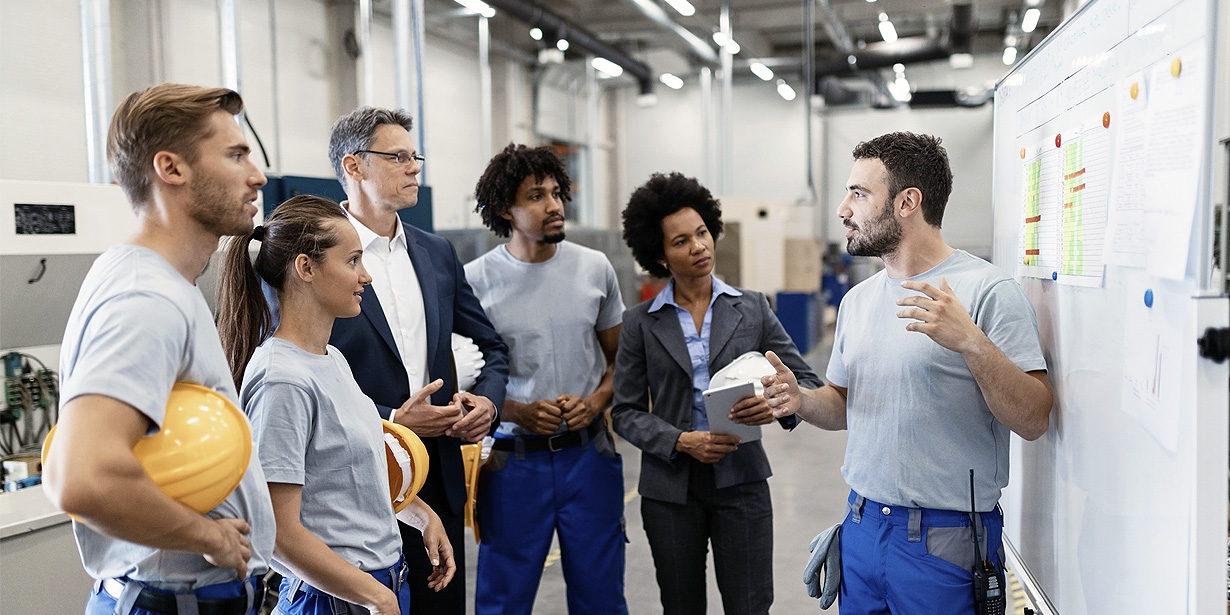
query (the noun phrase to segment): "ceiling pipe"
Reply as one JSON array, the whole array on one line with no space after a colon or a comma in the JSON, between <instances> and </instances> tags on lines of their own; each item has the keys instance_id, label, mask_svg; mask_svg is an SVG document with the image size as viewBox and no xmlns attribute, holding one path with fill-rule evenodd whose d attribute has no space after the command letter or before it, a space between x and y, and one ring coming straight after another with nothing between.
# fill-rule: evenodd
<instances>
[{"instance_id":1,"label":"ceiling pipe","mask_svg":"<svg viewBox=\"0 0 1230 615\"><path fill-rule=\"evenodd\" d=\"M691 52L703 62L716 66L719 62L719 58L711 46L702 39L672 19L660 5L650 0L629 0L647 18L682 38L689 48Z\"/></svg>"},{"instance_id":2,"label":"ceiling pipe","mask_svg":"<svg viewBox=\"0 0 1230 615\"><path fill-rule=\"evenodd\" d=\"M641 94L652 94L655 77L647 64L634 59L619 49L599 39L595 35L551 12L527 0L485 0L487 4L512 16L517 19L542 30L546 36L567 39L573 48L597 56L603 57L620 66L629 74L637 80Z\"/></svg>"},{"instance_id":3,"label":"ceiling pipe","mask_svg":"<svg viewBox=\"0 0 1230 615\"><path fill-rule=\"evenodd\" d=\"M841 57L818 61L815 66L816 83L826 76L852 75L864 71L888 67L898 63L906 65L949 58L953 53L968 53L973 34L973 21L972 6L968 4L959 4L953 6L953 15L948 40L939 40L920 37L901 39L894 43L879 43L868 45L866 49L846 54Z\"/></svg>"}]
</instances>

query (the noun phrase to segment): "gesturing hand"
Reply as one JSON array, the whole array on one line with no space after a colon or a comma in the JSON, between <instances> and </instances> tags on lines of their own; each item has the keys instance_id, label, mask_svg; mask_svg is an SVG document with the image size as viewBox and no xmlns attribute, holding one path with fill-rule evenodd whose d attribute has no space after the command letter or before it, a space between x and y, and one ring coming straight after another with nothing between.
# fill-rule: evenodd
<instances>
[{"instance_id":1,"label":"gesturing hand","mask_svg":"<svg viewBox=\"0 0 1230 615\"><path fill-rule=\"evenodd\" d=\"M767 359L775 369L775 373L762 377L762 383L764 390L764 397L774 417L779 418L789 416L797 412L800 408L802 399L796 377L793 373L772 350L765 353Z\"/></svg>"},{"instance_id":2,"label":"gesturing hand","mask_svg":"<svg viewBox=\"0 0 1230 615\"><path fill-rule=\"evenodd\" d=\"M941 277L939 289L927 283L912 281L902 281L901 287L920 292L924 295L911 295L898 300L897 305L911 307L898 311L897 316L903 319L912 319L917 322L909 322L906 326L906 330L921 332L946 349L961 353L970 349L981 340L985 340L985 335L973 321L968 312L947 283L945 277Z\"/></svg>"},{"instance_id":3,"label":"gesturing hand","mask_svg":"<svg viewBox=\"0 0 1230 615\"><path fill-rule=\"evenodd\" d=\"M454 395L452 403L462 408L464 412L463 417L455 422L446 432L447 435L471 442L477 442L487 435L490 430L496 412L494 404L486 397L463 391Z\"/></svg>"},{"instance_id":4,"label":"gesturing hand","mask_svg":"<svg viewBox=\"0 0 1230 615\"><path fill-rule=\"evenodd\" d=\"M403 405L392 412L390 420L410 428L419 437L437 437L443 434L464 416L461 406L451 403L444 406L434 406L429 403L430 396L443 386L443 380L437 379L413 394Z\"/></svg>"}]
</instances>

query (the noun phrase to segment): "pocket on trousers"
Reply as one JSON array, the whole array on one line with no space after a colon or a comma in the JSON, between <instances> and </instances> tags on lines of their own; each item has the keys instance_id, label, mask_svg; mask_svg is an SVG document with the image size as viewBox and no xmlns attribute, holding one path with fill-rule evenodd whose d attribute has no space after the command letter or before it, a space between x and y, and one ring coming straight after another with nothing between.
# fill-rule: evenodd
<instances>
[{"instance_id":1,"label":"pocket on trousers","mask_svg":"<svg viewBox=\"0 0 1230 615\"><path fill-rule=\"evenodd\" d=\"M931 527L926 529L926 548L929 555L942 560L966 572L971 571L975 563L974 558L972 536L972 528L968 526L962 527Z\"/></svg>"}]
</instances>

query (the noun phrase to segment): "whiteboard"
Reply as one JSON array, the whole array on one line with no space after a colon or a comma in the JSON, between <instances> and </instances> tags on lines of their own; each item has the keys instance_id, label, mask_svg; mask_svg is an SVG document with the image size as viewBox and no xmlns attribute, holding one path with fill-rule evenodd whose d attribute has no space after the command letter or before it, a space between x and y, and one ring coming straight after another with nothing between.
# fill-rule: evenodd
<instances>
[{"instance_id":1,"label":"whiteboard","mask_svg":"<svg viewBox=\"0 0 1230 615\"><path fill-rule=\"evenodd\" d=\"M1197 355L1195 341L1206 326L1227 326L1227 300L1206 290L1212 246L1213 109L1228 102L1212 99L1228 69L1216 66L1217 0L1096 0L1087 3L997 84L995 100L993 194L994 262L1016 276L1035 308L1055 401L1050 431L1034 443L1014 438L1011 477L1003 499L1008 539L1019 553L1024 572L1061 615L1222 613L1226 575L1227 369Z\"/></svg>"}]
</instances>

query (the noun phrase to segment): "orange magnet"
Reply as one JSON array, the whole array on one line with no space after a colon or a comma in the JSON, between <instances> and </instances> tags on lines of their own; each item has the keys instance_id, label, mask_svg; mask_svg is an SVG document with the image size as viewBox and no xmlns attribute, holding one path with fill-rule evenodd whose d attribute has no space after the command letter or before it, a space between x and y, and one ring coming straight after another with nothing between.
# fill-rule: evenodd
<instances>
[{"instance_id":1,"label":"orange magnet","mask_svg":"<svg viewBox=\"0 0 1230 615\"><path fill-rule=\"evenodd\" d=\"M1109 128L1110 124L1110 112L1104 112L1102 119L1102 123L1105 128Z\"/></svg>"},{"instance_id":2,"label":"orange magnet","mask_svg":"<svg viewBox=\"0 0 1230 615\"><path fill-rule=\"evenodd\" d=\"M1019 154L1021 159L1025 159L1026 155L1026 148L1022 147L1020 150Z\"/></svg>"}]
</instances>

